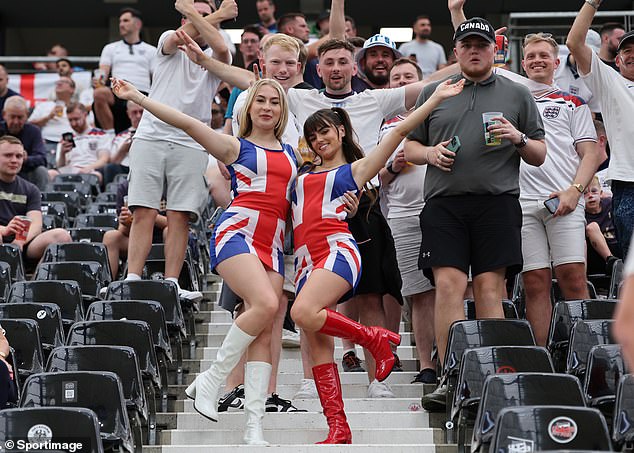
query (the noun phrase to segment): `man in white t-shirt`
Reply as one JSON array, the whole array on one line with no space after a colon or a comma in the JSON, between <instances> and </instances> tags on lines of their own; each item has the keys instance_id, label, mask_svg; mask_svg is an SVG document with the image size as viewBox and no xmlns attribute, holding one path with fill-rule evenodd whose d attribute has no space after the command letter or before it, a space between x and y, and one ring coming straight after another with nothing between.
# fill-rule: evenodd
<instances>
[{"instance_id":1,"label":"man in white t-shirt","mask_svg":"<svg viewBox=\"0 0 634 453\"><path fill-rule=\"evenodd\" d=\"M61 139L63 134L72 130L67 117L66 108L70 104L75 92L75 82L69 77L61 77L55 83L55 100L37 103L28 120L31 123L37 126L41 129L43 139L47 142L52 143L58 143Z\"/></svg>"},{"instance_id":2,"label":"man in white t-shirt","mask_svg":"<svg viewBox=\"0 0 634 453\"><path fill-rule=\"evenodd\" d=\"M130 120L131 124L130 128L126 129L115 136L110 147L110 162L103 168L104 186L113 181L116 175L122 173L127 174L129 171L129 152L132 141L141 119L144 109L139 105L129 100L126 107L127 115Z\"/></svg>"},{"instance_id":3,"label":"man in white t-shirt","mask_svg":"<svg viewBox=\"0 0 634 453\"><path fill-rule=\"evenodd\" d=\"M164 123L146 111L142 117L130 149L129 204L134 213L130 234L130 245L128 255L128 280L138 280L151 246L152 230L159 208L164 185L166 185L168 232L165 250L165 278L177 284L184 259L188 237L188 225L190 217L197 218L207 199L208 190L203 176L207 165L207 154L203 148L183 131ZM205 69L194 63L177 47L183 43L174 30L168 30L159 38L153 82L150 90L149 97L160 101L210 125L212 100L220 83L219 79ZM237 6L233 0L225 0L218 11L212 12L211 4L190 0L177 0L175 6L183 16L181 29L203 47L206 55L227 62L231 62L231 55L222 37L214 25L237 16ZM202 300L202 293L179 288L179 295L190 300Z\"/></svg>"},{"instance_id":4,"label":"man in white t-shirt","mask_svg":"<svg viewBox=\"0 0 634 453\"><path fill-rule=\"evenodd\" d=\"M437 70L445 66L447 62L444 48L439 44L430 39L432 30L431 22L429 16L423 15L419 15L416 19L413 25L413 31L415 35L415 39L400 45L399 50L404 56L408 57L415 56L417 63L423 72L424 79Z\"/></svg>"},{"instance_id":5,"label":"man in white t-shirt","mask_svg":"<svg viewBox=\"0 0 634 453\"><path fill-rule=\"evenodd\" d=\"M522 228L523 280L526 296L526 316L531 324L538 345L546 345L552 308L550 297L552 276L551 271L551 261L563 296L566 300L585 299L589 297L586 281L585 262L585 217L583 193L599 166L608 156L597 145L596 133L589 108L583 99L558 89L554 84L554 74L559 63L557 42L549 35L541 33L526 35L524 42L524 57L522 65L530 80L545 85L544 89L532 91L545 127L547 152L545 163L537 167L520 162L520 201L523 219ZM543 202L551 197L560 204L554 212L550 212Z\"/></svg>"},{"instance_id":6,"label":"man in white t-shirt","mask_svg":"<svg viewBox=\"0 0 634 453\"><path fill-rule=\"evenodd\" d=\"M94 99L94 113L99 126L105 130L113 129L118 133L128 128L130 124L125 111L125 101L116 99L110 89L106 86L106 82L110 76L131 82L141 91L145 93L149 91L152 77L156 48L140 39L140 35L143 24L140 11L129 7L121 10L119 17L119 31L122 39L108 44L103 48L99 63L99 68L104 74L104 78L95 80Z\"/></svg>"},{"instance_id":7,"label":"man in white t-shirt","mask_svg":"<svg viewBox=\"0 0 634 453\"><path fill-rule=\"evenodd\" d=\"M566 43L577 63L577 67L583 79L595 96L601 99L602 114L610 146L610 160L607 179L611 184L613 195L613 217L618 239L622 247L623 253L627 255L631 238L634 231L634 157L632 141L634 134L634 122L631 117L634 110L634 31L630 31L622 36L617 49L616 63L620 70L620 74L602 61L583 41L602 0L587 0L583 5L572 26Z\"/></svg>"}]
</instances>

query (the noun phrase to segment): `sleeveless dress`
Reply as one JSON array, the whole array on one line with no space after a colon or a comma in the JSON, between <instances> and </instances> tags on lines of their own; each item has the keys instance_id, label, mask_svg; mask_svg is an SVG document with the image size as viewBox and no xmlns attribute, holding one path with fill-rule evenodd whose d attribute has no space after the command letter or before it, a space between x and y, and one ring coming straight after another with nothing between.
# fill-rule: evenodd
<instances>
[{"instance_id":1,"label":"sleeveless dress","mask_svg":"<svg viewBox=\"0 0 634 453\"><path fill-rule=\"evenodd\" d=\"M331 170L300 174L295 182L292 198L292 212L295 249L295 274L296 294L298 294L310 275L313 269L320 268L329 270L345 279L354 289L358 283L361 272L361 259L359 250L345 220L346 215L343 195L348 191L358 192L358 188L352 176L350 163Z\"/></svg>"},{"instance_id":2,"label":"sleeveless dress","mask_svg":"<svg viewBox=\"0 0 634 453\"><path fill-rule=\"evenodd\" d=\"M210 264L213 271L220 262L236 255L247 253L256 255L266 267L284 275L283 250L286 220L290 205L291 186L297 174L297 161L291 146L283 144L282 149L272 150L262 148L245 139L240 139L240 151L237 160L227 167L231 176L231 186L234 196L233 201L220 218L214 230L210 245L211 257Z\"/></svg>"}]
</instances>

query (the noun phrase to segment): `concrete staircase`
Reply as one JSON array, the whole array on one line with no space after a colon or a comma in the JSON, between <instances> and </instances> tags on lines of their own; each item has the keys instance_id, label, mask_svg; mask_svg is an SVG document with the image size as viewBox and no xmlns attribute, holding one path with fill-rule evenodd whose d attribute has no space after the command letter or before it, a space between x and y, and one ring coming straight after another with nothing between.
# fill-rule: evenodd
<instances>
[{"instance_id":1,"label":"concrete staircase","mask_svg":"<svg viewBox=\"0 0 634 453\"><path fill-rule=\"evenodd\" d=\"M411 346L412 336L401 322L402 344L397 350L405 371L392 373L387 382L397 397L392 399L367 399L367 375L363 373L341 373L345 407L353 435L354 444L349 446L331 446L313 445L327 436L327 425L318 399L294 400L294 406L309 411L304 413L267 413L264 418L265 438L273 445L268 448L242 445L243 430L245 417L243 411L221 413L219 423L214 423L204 418L194 411L193 402L185 397L184 390L199 372L209 366L231 323L230 314L215 304L220 288L220 281L212 275L205 296L210 302L203 303L202 310L197 316L197 344L196 357L185 361L185 369L189 371L184 385L170 385L169 413L158 414L160 446L144 446L143 451L151 453L208 453L212 447L215 453L243 451L310 452L319 449L371 452L395 452L452 453L456 451L455 445L443 445L445 435L440 428L443 423L443 414L429 414L420 408L420 398L423 392L423 385L410 383L418 369L415 347ZM299 349L283 349L277 391L282 398L291 399L297 390L303 376ZM339 364L343 353L341 343L336 340L335 358ZM357 354L363 358L363 349L357 346Z\"/></svg>"}]
</instances>

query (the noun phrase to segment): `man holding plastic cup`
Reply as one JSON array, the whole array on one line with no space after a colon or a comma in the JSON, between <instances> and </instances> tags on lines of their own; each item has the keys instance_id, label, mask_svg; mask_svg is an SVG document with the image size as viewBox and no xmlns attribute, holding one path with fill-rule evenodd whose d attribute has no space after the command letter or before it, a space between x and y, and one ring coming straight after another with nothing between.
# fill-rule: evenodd
<instances>
[{"instance_id":1,"label":"man holding plastic cup","mask_svg":"<svg viewBox=\"0 0 634 453\"><path fill-rule=\"evenodd\" d=\"M47 246L52 243L72 242L70 235L66 230L58 228L42 232L41 194L38 188L33 184L18 176L26 155L26 153L20 140L12 136L1 136L0 141L0 233L3 243L11 243L17 245L21 250L26 263L36 263L41 257Z\"/></svg>"},{"instance_id":2,"label":"man holding plastic cup","mask_svg":"<svg viewBox=\"0 0 634 453\"><path fill-rule=\"evenodd\" d=\"M495 35L492 25L482 18L473 18L459 24L454 35L455 54L462 73L454 79L466 78L463 92L432 111L427 120L411 133L405 145L405 157L409 162L428 165L424 186L426 204L421 214L421 228L428 233L423 238L419 263L426 276L434 278L436 288L435 325L436 341L441 361L444 357L449 327L453 321L464 319L463 297L471 271L478 318L502 318L503 314L501 302L504 279L522 269L521 236L521 209L518 201L520 160L537 167L545 161L546 150L543 125L534 101L528 89L494 73ZM427 410L439 410L445 405L446 387L425 396L422 403ZM416 105L421 105L433 92L438 83L425 86Z\"/></svg>"}]
</instances>

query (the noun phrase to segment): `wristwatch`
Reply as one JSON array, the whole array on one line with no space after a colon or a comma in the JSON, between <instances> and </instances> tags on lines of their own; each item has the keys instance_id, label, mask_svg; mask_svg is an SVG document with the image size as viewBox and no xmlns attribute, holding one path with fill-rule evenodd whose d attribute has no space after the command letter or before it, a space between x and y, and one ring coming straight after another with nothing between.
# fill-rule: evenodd
<instances>
[{"instance_id":1,"label":"wristwatch","mask_svg":"<svg viewBox=\"0 0 634 453\"><path fill-rule=\"evenodd\" d=\"M387 171L393 175L398 175L400 172L395 171L392 166L392 163L391 163L387 166L386 167Z\"/></svg>"},{"instance_id":2,"label":"wristwatch","mask_svg":"<svg viewBox=\"0 0 634 453\"><path fill-rule=\"evenodd\" d=\"M585 189L584 185L580 183L575 183L571 184L571 187L574 187L579 193L583 194L583 193Z\"/></svg>"},{"instance_id":3,"label":"wristwatch","mask_svg":"<svg viewBox=\"0 0 634 453\"><path fill-rule=\"evenodd\" d=\"M527 145L528 139L527 134L521 133L520 140L520 142L514 146L518 149L522 148Z\"/></svg>"}]
</instances>

